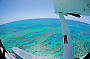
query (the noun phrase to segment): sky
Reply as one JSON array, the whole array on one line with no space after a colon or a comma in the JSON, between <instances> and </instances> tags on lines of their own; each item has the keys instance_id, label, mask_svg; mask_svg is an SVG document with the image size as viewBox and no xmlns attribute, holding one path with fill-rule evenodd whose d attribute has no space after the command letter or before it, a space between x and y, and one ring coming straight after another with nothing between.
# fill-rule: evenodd
<instances>
[{"instance_id":1,"label":"sky","mask_svg":"<svg viewBox=\"0 0 90 59\"><path fill-rule=\"evenodd\" d=\"M55 14L53 5L52 0L0 0L0 24L9 23L7 22L17 21L25 19L40 18L59 18L59 16ZM90 19L89 21L90 17L90 16L84 16L80 18L80 19L75 17L69 16L64 18L68 19L72 19L75 20L76 18L76 21L80 21L85 22L90 24ZM85 20L82 20L83 19Z\"/></svg>"}]
</instances>

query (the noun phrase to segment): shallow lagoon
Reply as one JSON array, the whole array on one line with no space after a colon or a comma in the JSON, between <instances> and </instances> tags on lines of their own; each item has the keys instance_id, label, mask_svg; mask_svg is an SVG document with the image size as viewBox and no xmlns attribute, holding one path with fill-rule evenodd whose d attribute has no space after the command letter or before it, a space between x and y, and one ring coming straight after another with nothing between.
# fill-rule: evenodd
<instances>
[{"instance_id":1,"label":"shallow lagoon","mask_svg":"<svg viewBox=\"0 0 90 59\"><path fill-rule=\"evenodd\" d=\"M63 41L61 31L62 33L61 28L60 20L58 19L29 19L25 20L19 21L9 23L2 25L0 25L0 38L1 38L3 43L5 47L8 51L12 52L11 49L11 47L16 46L14 47L18 47L28 52L38 56L51 57L59 58L63 59ZM74 46L73 50L74 48L74 57L78 57L83 56L89 52L90 52L90 24L83 23L69 20L67 22L71 33L73 45Z\"/></svg>"}]
</instances>

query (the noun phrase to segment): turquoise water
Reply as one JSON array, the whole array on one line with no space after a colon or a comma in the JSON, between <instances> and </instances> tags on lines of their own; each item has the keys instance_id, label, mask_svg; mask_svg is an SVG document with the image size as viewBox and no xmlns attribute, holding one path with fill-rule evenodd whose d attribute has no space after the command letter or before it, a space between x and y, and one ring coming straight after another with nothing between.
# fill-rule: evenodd
<instances>
[{"instance_id":1,"label":"turquoise water","mask_svg":"<svg viewBox=\"0 0 90 59\"><path fill-rule=\"evenodd\" d=\"M39 56L48 57L52 57L59 58L63 59L63 41L61 31L62 33L61 28L60 20L58 19L28 19L26 20L18 21L5 24L4 25L0 25L0 38L1 38L3 43L5 47L8 51L12 52L11 47L13 47L13 46L21 48L21 49L33 54ZM68 20L67 22L69 27L72 38L72 40L74 48L73 47L74 51L74 57L78 57L83 56L89 52L90 52L90 24L83 23L79 22L73 21Z\"/></svg>"}]
</instances>

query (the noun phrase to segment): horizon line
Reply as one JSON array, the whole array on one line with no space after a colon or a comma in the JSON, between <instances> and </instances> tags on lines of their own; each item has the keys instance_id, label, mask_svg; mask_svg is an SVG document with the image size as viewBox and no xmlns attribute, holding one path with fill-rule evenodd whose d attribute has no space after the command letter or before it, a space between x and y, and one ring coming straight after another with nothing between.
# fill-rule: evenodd
<instances>
[{"instance_id":1,"label":"horizon line","mask_svg":"<svg viewBox=\"0 0 90 59\"><path fill-rule=\"evenodd\" d=\"M5 20L1 22L3 23L0 23L0 25L8 24L9 23L13 22L26 20L31 19L35 19L33 20L38 19L61 19L58 17L59 18L55 17L57 18L53 17L42 17L38 18L26 18L20 19L16 19L10 20L9 18L9 22L6 21L5 23ZM81 21L79 19L77 20L71 18L67 18L66 16L66 20L70 20L80 22L88 24L90 24L89 22Z\"/></svg>"}]
</instances>

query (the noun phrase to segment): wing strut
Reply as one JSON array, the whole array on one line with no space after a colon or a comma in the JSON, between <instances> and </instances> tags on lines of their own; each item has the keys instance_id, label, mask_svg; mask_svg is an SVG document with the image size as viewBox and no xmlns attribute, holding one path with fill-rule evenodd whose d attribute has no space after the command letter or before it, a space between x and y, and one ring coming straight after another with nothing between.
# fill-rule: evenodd
<instances>
[{"instance_id":1,"label":"wing strut","mask_svg":"<svg viewBox=\"0 0 90 59\"><path fill-rule=\"evenodd\" d=\"M63 12L59 12L59 16L61 21L62 32L63 36L63 42L64 48L63 46L64 51L64 55L63 58L66 59L74 59L73 56L73 49L71 36L67 25L66 22L66 20L65 20Z\"/></svg>"}]
</instances>

